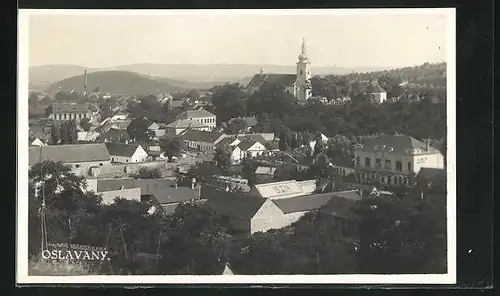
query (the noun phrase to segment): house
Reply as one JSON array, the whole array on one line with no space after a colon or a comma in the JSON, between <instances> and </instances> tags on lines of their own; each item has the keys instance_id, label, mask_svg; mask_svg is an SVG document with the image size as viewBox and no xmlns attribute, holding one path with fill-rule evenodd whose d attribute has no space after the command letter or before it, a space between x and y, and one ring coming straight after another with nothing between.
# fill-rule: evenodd
<instances>
[{"instance_id":1,"label":"house","mask_svg":"<svg viewBox=\"0 0 500 296\"><path fill-rule=\"evenodd\" d=\"M255 170L255 174L257 179L259 183L263 183L264 182L273 180L274 176L274 174L277 168L275 167L264 167L260 166Z\"/></svg>"},{"instance_id":2,"label":"house","mask_svg":"<svg viewBox=\"0 0 500 296\"><path fill-rule=\"evenodd\" d=\"M344 202L339 207L339 202L329 202L334 198L337 200L343 198L342 193L334 192L318 194L313 194L276 199L271 199L244 193L234 192L229 192L212 187L204 190L207 197L207 202L223 220L231 230L248 234L253 234L257 232L265 232L272 229L279 229L290 225L298 220L307 213L313 211L319 211L323 209L328 214L342 218L352 218L346 210L354 207L356 202L360 199L359 195L351 193L355 198L347 202L352 207L346 207Z\"/></svg>"},{"instance_id":3,"label":"house","mask_svg":"<svg viewBox=\"0 0 500 296\"><path fill-rule=\"evenodd\" d=\"M105 143L107 149L111 158L111 163L132 163L143 162L148 159L148 153L143 149L141 145L137 144L112 143Z\"/></svg>"},{"instance_id":4,"label":"house","mask_svg":"<svg viewBox=\"0 0 500 296\"><path fill-rule=\"evenodd\" d=\"M117 109L113 116L109 119L112 121L116 121L128 119L129 114L125 111L120 109Z\"/></svg>"},{"instance_id":5,"label":"house","mask_svg":"<svg viewBox=\"0 0 500 296\"><path fill-rule=\"evenodd\" d=\"M80 144L66 145L44 146L33 146L29 147L29 165L30 169L34 165L42 161L50 160L56 162L61 162L65 165L69 166L76 175L93 175L98 174L100 166L109 166L111 163L111 158L105 144L100 143L98 144Z\"/></svg>"},{"instance_id":6,"label":"house","mask_svg":"<svg viewBox=\"0 0 500 296\"><path fill-rule=\"evenodd\" d=\"M298 57L298 61L296 64L296 74L266 74L261 67L260 73L254 76L248 84L247 88L250 92L254 92L260 89L260 87L266 83L282 85L285 87L285 91L289 93L299 100L303 102L309 99L312 95L312 86L310 80L312 76L311 71L311 64L308 58L305 40L303 40L301 53Z\"/></svg>"},{"instance_id":7,"label":"house","mask_svg":"<svg viewBox=\"0 0 500 296\"><path fill-rule=\"evenodd\" d=\"M204 126L208 126L209 127L209 131L212 131L216 126L216 115L213 114L205 110L187 110L176 116L176 119L184 119L195 120L199 122Z\"/></svg>"},{"instance_id":8,"label":"house","mask_svg":"<svg viewBox=\"0 0 500 296\"><path fill-rule=\"evenodd\" d=\"M351 176L349 175L355 174L356 170L355 169L355 160L352 158L341 155L336 155L332 157L330 157L330 161L329 165L332 169L332 171L338 175L343 176Z\"/></svg>"},{"instance_id":9,"label":"house","mask_svg":"<svg viewBox=\"0 0 500 296\"><path fill-rule=\"evenodd\" d=\"M36 138L29 144L32 146L44 146L46 145L43 141L38 138Z\"/></svg>"},{"instance_id":10,"label":"house","mask_svg":"<svg viewBox=\"0 0 500 296\"><path fill-rule=\"evenodd\" d=\"M94 142L99 138L100 134L96 132L88 132L82 131L84 132L78 132L77 135L77 141Z\"/></svg>"},{"instance_id":11,"label":"house","mask_svg":"<svg viewBox=\"0 0 500 296\"><path fill-rule=\"evenodd\" d=\"M415 139L412 137L400 134L393 135L381 135L374 137L365 137L363 141L363 145L358 145L355 149L355 166L357 178L362 181L379 182L389 185L404 185L406 186L414 184L414 175L418 174L421 168L431 168L444 169L444 158L441 152L435 148L431 147L428 142L424 143Z\"/></svg>"},{"instance_id":12,"label":"house","mask_svg":"<svg viewBox=\"0 0 500 296\"><path fill-rule=\"evenodd\" d=\"M373 96L373 100L378 103L380 104L386 102L387 100L387 92L383 88L382 89L378 83L378 81L371 81L367 88L367 93L371 94Z\"/></svg>"},{"instance_id":13,"label":"house","mask_svg":"<svg viewBox=\"0 0 500 296\"><path fill-rule=\"evenodd\" d=\"M196 120L186 119L178 119L166 125L165 130L165 134L170 135L168 136L173 136L181 134L187 130L188 129L206 131L212 131L211 127L209 125L205 125Z\"/></svg>"},{"instance_id":14,"label":"house","mask_svg":"<svg viewBox=\"0 0 500 296\"><path fill-rule=\"evenodd\" d=\"M172 110L179 109L183 107L185 102L184 100L168 100L167 104L167 108L170 110Z\"/></svg>"},{"instance_id":15,"label":"house","mask_svg":"<svg viewBox=\"0 0 500 296\"><path fill-rule=\"evenodd\" d=\"M212 162L214 157L214 153L208 152L200 152L196 154L195 158L195 162L198 163L208 162Z\"/></svg>"},{"instance_id":16,"label":"house","mask_svg":"<svg viewBox=\"0 0 500 296\"><path fill-rule=\"evenodd\" d=\"M182 135L182 139L187 149L190 150L209 152L215 152L215 147L226 135L222 133L195 130L189 129Z\"/></svg>"},{"instance_id":17,"label":"house","mask_svg":"<svg viewBox=\"0 0 500 296\"><path fill-rule=\"evenodd\" d=\"M80 120L84 118L90 118L91 117L86 104L66 103L52 103L52 110L49 118L55 121L76 120Z\"/></svg>"},{"instance_id":18,"label":"house","mask_svg":"<svg viewBox=\"0 0 500 296\"><path fill-rule=\"evenodd\" d=\"M229 146L232 152L231 153L231 163L234 165L240 163L242 158L242 153L240 147L237 145L241 142L239 139L232 137L224 137L216 146L216 147L220 147L224 145L225 145Z\"/></svg>"},{"instance_id":19,"label":"house","mask_svg":"<svg viewBox=\"0 0 500 296\"><path fill-rule=\"evenodd\" d=\"M161 127L160 124L153 122L149 124L148 129L148 130L152 132L154 136L153 137L157 139L164 136L165 134L165 126Z\"/></svg>"},{"instance_id":20,"label":"house","mask_svg":"<svg viewBox=\"0 0 500 296\"><path fill-rule=\"evenodd\" d=\"M122 143L128 143L129 140L130 142L130 137L127 131L114 128L111 128L104 132L100 132L96 140L95 141L103 142Z\"/></svg>"},{"instance_id":21,"label":"house","mask_svg":"<svg viewBox=\"0 0 500 296\"><path fill-rule=\"evenodd\" d=\"M316 140L318 136L317 134L310 133L309 136L310 142L309 140L309 145L311 149L311 156L314 152L314 149L316 144ZM320 133L319 136L321 137L323 144L327 144L329 138L322 133Z\"/></svg>"},{"instance_id":22,"label":"house","mask_svg":"<svg viewBox=\"0 0 500 296\"><path fill-rule=\"evenodd\" d=\"M252 189L250 190L249 195L260 197L268 199L275 199L288 198L300 196L304 196L313 193L316 189L316 180L308 180L299 182L295 180L289 180L285 181L275 182L270 183L258 184L254 185Z\"/></svg>"},{"instance_id":23,"label":"house","mask_svg":"<svg viewBox=\"0 0 500 296\"><path fill-rule=\"evenodd\" d=\"M237 139L241 141L237 145L241 151L240 150L241 158L251 158L263 155L267 149L263 144L256 140L250 137L246 137L244 138L239 138Z\"/></svg>"},{"instance_id":24,"label":"house","mask_svg":"<svg viewBox=\"0 0 500 296\"><path fill-rule=\"evenodd\" d=\"M96 180L96 192L101 192L114 191L135 188L140 188L140 201L150 203L158 209L167 214L172 213L179 203L196 200L200 200L200 190L202 189L193 182L188 186L180 186L177 180L173 179L137 179L126 178L122 179L100 179Z\"/></svg>"},{"instance_id":25,"label":"house","mask_svg":"<svg viewBox=\"0 0 500 296\"><path fill-rule=\"evenodd\" d=\"M102 197L102 204L112 204L118 198L126 199L127 200L141 202L141 188L137 186L124 184L125 185L113 186L114 187L106 186L102 186L100 182L106 182L106 179L88 179L86 191L92 191ZM111 179L114 180L121 180L119 179Z\"/></svg>"}]
</instances>

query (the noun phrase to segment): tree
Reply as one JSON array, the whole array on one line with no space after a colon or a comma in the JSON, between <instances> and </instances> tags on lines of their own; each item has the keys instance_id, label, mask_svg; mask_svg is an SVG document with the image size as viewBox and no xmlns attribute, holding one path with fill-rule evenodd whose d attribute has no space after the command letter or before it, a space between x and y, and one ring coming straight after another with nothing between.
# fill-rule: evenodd
<instances>
[{"instance_id":1,"label":"tree","mask_svg":"<svg viewBox=\"0 0 500 296\"><path fill-rule=\"evenodd\" d=\"M28 106L32 106L34 107L38 105L39 104L38 97L37 93L35 92L30 92L28 99Z\"/></svg>"},{"instance_id":2,"label":"tree","mask_svg":"<svg viewBox=\"0 0 500 296\"><path fill-rule=\"evenodd\" d=\"M256 163L251 159L248 159L248 158L243 161L242 176L246 179L248 180L248 186L252 186L257 183L255 171L259 165Z\"/></svg>"},{"instance_id":3,"label":"tree","mask_svg":"<svg viewBox=\"0 0 500 296\"><path fill-rule=\"evenodd\" d=\"M52 114L52 104L48 106L47 106L44 111L45 112L45 116L48 117Z\"/></svg>"},{"instance_id":4,"label":"tree","mask_svg":"<svg viewBox=\"0 0 500 296\"><path fill-rule=\"evenodd\" d=\"M211 99L212 104L215 106L215 113L218 120L224 122L228 120L232 117L243 117L247 115L247 108L246 103L247 95L244 90L242 86L238 83L231 84L225 84L220 86L216 86L211 89L212 92Z\"/></svg>"},{"instance_id":5,"label":"tree","mask_svg":"<svg viewBox=\"0 0 500 296\"><path fill-rule=\"evenodd\" d=\"M234 119L229 122L224 130L225 133L228 134L237 134L244 130L246 126L246 124L244 120L240 118L235 118L237 119Z\"/></svg>"},{"instance_id":6,"label":"tree","mask_svg":"<svg viewBox=\"0 0 500 296\"><path fill-rule=\"evenodd\" d=\"M56 126L52 126L51 130L50 139L50 144L53 145L58 145L60 142L60 131L58 127Z\"/></svg>"},{"instance_id":7,"label":"tree","mask_svg":"<svg viewBox=\"0 0 500 296\"><path fill-rule=\"evenodd\" d=\"M265 133L272 132L273 129L272 129L270 117L268 113L259 113L257 116L257 121L258 121L257 125L252 128L253 133L254 132L261 133Z\"/></svg>"},{"instance_id":8,"label":"tree","mask_svg":"<svg viewBox=\"0 0 500 296\"><path fill-rule=\"evenodd\" d=\"M159 145L161 150L168 158L170 160L174 157L179 157L184 150L184 145L181 139L177 137L163 136L165 137L160 138Z\"/></svg>"},{"instance_id":9,"label":"tree","mask_svg":"<svg viewBox=\"0 0 500 296\"><path fill-rule=\"evenodd\" d=\"M359 248L357 254L358 268L360 273L374 273L379 274L398 273L444 273L446 269L446 216L444 211L424 203L416 197L398 198L379 198L374 197L361 200L356 209L357 217L357 234Z\"/></svg>"},{"instance_id":10,"label":"tree","mask_svg":"<svg viewBox=\"0 0 500 296\"><path fill-rule=\"evenodd\" d=\"M66 121L61 124L59 129L60 143L61 145L68 144L74 144L76 143L78 138L76 122L72 120L70 121Z\"/></svg>"},{"instance_id":11,"label":"tree","mask_svg":"<svg viewBox=\"0 0 500 296\"><path fill-rule=\"evenodd\" d=\"M217 145L216 150L214 156L214 160L217 166L222 169L226 169L230 167L232 163L232 149L229 145L225 144L223 144L218 146Z\"/></svg>"},{"instance_id":12,"label":"tree","mask_svg":"<svg viewBox=\"0 0 500 296\"><path fill-rule=\"evenodd\" d=\"M152 133L148 128L149 125L147 120L141 117L140 118L136 118L131 121L127 128L127 133L128 131L129 136L132 141L141 142L147 142L151 139Z\"/></svg>"},{"instance_id":13,"label":"tree","mask_svg":"<svg viewBox=\"0 0 500 296\"><path fill-rule=\"evenodd\" d=\"M288 128L284 126L283 125L280 132L279 141L279 148L281 151L285 151L289 149L290 148L291 136L291 130Z\"/></svg>"},{"instance_id":14,"label":"tree","mask_svg":"<svg viewBox=\"0 0 500 296\"><path fill-rule=\"evenodd\" d=\"M322 133L317 133L315 140L315 143L313 156L317 156L319 153L323 152L324 148L324 145L323 140L321 134Z\"/></svg>"},{"instance_id":15,"label":"tree","mask_svg":"<svg viewBox=\"0 0 500 296\"><path fill-rule=\"evenodd\" d=\"M80 127L86 132L88 132L90 129L92 125L91 126L90 119L86 117L84 118L82 118L80 122Z\"/></svg>"}]
</instances>

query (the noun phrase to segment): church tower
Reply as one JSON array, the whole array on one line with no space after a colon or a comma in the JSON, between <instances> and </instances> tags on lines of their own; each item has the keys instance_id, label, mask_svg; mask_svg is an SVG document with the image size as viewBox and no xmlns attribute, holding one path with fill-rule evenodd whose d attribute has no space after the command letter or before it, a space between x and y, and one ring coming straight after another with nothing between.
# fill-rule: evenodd
<instances>
[{"instance_id":1,"label":"church tower","mask_svg":"<svg viewBox=\"0 0 500 296\"><path fill-rule=\"evenodd\" d=\"M303 101L309 99L312 95L312 89L310 81L311 75L311 64L308 58L307 54L307 50L306 46L305 39L303 39L302 44L302 50L300 55L298 56L297 69L295 88L296 96L298 100Z\"/></svg>"}]
</instances>

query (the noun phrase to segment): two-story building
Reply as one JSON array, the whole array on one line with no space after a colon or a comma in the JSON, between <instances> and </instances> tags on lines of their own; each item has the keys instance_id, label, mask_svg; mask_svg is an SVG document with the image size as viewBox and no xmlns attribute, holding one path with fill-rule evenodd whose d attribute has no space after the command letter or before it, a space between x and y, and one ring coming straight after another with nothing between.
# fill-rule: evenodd
<instances>
[{"instance_id":1,"label":"two-story building","mask_svg":"<svg viewBox=\"0 0 500 296\"><path fill-rule=\"evenodd\" d=\"M216 115L213 114L205 110L189 110L181 113L175 118L178 119L184 119L195 120L199 122L203 125L208 127L209 131L212 131L216 126Z\"/></svg>"},{"instance_id":2,"label":"two-story building","mask_svg":"<svg viewBox=\"0 0 500 296\"><path fill-rule=\"evenodd\" d=\"M208 152L212 153L215 152L216 146L226 135L222 133L215 132L201 131L189 129L182 135L182 139L187 149L193 151L199 151Z\"/></svg>"},{"instance_id":3,"label":"two-story building","mask_svg":"<svg viewBox=\"0 0 500 296\"><path fill-rule=\"evenodd\" d=\"M187 130L188 129L206 131L212 131L213 127L212 127L207 124L203 124L196 120L186 119L178 119L166 125L165 130L165 134L171 136L175 136L181 134Z\"/></svg>"},{"instance_id":4,"label":"two-story building","mask_svg":"<svg viewBox=\"0 0 500 296\"><path fill-rule=\"evenodd\" d=\"M377 182L390 185L414 185L414 176L419 172L421 168L444 168L444 157L442 153L435 148L430 146L428 142L424 143L412 137L400 134L392 135L381 135L374 137L365 137L362 144L355 148L355 163L356 175L360 181Z\"/></svg>"},{"instance_id":5,"label":"two-story building","mask_svg":"<svg viewBox=\"0 0 500 296\"><path fill-rule=\"evenodd\" d=\"M78 121L84 118L90 118L91 114L88 109L86 104L66 103L53 103L52 106L52 112L48 117L55 121L76 120Z\"/></svg>"}]
</instances>

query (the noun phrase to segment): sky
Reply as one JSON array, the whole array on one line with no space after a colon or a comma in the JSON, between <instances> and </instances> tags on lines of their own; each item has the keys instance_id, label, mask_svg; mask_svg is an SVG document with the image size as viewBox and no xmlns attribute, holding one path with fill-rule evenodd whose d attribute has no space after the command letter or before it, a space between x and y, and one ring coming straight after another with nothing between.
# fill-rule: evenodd
<instances>
[{"instance_id":1,"label":"sky","mask_svg":"<svg viewBox=\"0 0 500 296\"><path fill-rule=\"evenodd\" d=\"M300 52L302 38L306 39L308 53L311 63L316 66L359 67L393 67L419 65L428 62L446 61L446 16L438 14L403 14L393 15L384 13L357 15L344 15L295 13L294 15L210 13L196 14L193 10L189 14L157 15L91 15L88 10L85 15L41 14L29 16L29 65L69 64L95 68L140 63L175 64L257 64L294 65Z\"/></svg>"}]
</instances>

